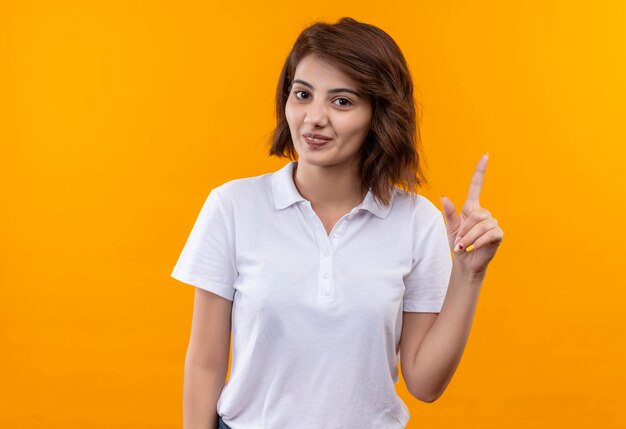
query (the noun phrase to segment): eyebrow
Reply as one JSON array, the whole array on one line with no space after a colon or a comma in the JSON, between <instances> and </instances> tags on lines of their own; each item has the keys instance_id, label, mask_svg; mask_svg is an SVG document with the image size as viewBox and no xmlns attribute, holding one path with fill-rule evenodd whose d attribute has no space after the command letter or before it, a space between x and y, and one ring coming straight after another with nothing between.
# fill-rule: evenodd
<instances>
[{"instance_id":1,"label":"eyebrow","mask_svg":"<svg viewBox=\"0 0 626 429\"><path fill-rule=\"evenodd\" d=\"M346 92L351 93L355 95L361 99L361 95L357 92L351 89L347 88L336 88L328 90L328 93L333 93ZM292 82L295 83L300 83L311 88L312 89L314 89L313 85L305 81L297 79L296 79Z\"/></svg>"}]
</instances>

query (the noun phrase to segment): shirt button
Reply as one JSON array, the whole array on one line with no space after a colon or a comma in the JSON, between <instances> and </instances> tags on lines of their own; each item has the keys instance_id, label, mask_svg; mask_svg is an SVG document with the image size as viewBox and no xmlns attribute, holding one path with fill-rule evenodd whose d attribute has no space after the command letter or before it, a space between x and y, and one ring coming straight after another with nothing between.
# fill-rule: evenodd
<instances>
[{"instance_id":1,"label":"shirt button","mask_svg":"<svg viewBox=\"0 0 626 429\"><path fill-rule=\"evenodd\" d=\"M327 279L330 277L330 273L326 272L326 274L325 272L323 276L326 280Z\"/></svg>"},{"instance_id":2,"label":"shirt button","mask_svg":"<svg viewBox=\"0 0 626 429\"><path fill-rule=\"evenodd\" d=\"M336 231L332 234L336 237L338 237L342 234L340 233L342 232Z\"/></svg>"},{"instance_id":3,"label":"shirt button","mask_svg":"<svg viewBox=\"0 0 626 429\"><path fill-rule=\"evenodd\" d=\"M328 252L330 251L324 251L323 254L325 257L328 257L330 253Z\"/></svg>"}]
</instances>

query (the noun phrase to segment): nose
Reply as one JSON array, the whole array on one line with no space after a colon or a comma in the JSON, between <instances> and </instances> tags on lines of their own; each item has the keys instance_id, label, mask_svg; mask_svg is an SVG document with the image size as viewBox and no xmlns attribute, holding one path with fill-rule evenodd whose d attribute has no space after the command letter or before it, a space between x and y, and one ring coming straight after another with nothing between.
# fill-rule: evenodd
<instances>
[{"instance_id":1,"label":"nose","mask_svg":"<svg viewBox=\"0 0 626 429\"><path fill-rule=\"evenodd\" d=\"M318 101L314 100L308 104L304 121L306 124L312 128L316 126L318 127L322 127L326 126L328 120L326 103L322 100Z\"/></svg>"}]
</instances>

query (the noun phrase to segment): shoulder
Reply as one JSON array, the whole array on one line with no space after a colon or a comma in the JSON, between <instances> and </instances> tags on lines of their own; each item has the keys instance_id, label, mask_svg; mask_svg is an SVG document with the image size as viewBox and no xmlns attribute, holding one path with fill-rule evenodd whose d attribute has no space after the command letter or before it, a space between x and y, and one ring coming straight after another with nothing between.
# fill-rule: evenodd
<instances>
[{"instance_id":1,"label":"shoulder","mask_svg":"<svg viewBox=\"0 0 626 429\"><path fill-rule=\"evenodd\" d=\"M413 240L414 252L420 252L424 255L432 251L437 251L442 245L442 237L446 238L446 229L444 217L442 211L429 199L423 195L419 194L405 192L404 190L399 190L397 193L399 203L406 205L410 224L410 229Z\"/></svg>"},{"instance_id":2,"label":"shoulder","mask_svg":"<svg viewBox=\"0 0 626 429\"><path fill-rule=\"evenodd\" d=\"M423 220L432 219L442 215L441 210L428 198L418 193L408 192L400 188L395 188L395 191L393 207L399 209L404 212L409 213L418 220Z\"/></svg>"},{"instance_id":3,"label":"shoulder","mask_svg":"<svg viewBox=\"0 0 626 429\"><path fill-rule=\"evenodd\" d=\"M271 185L270 181L272 173L265 173L260 175L255 176L231 179L215 187L211 191L225 204L234 205L246 202L255 203L255 199L262 198L270 189Z\"/></svg>"}]
</instances>

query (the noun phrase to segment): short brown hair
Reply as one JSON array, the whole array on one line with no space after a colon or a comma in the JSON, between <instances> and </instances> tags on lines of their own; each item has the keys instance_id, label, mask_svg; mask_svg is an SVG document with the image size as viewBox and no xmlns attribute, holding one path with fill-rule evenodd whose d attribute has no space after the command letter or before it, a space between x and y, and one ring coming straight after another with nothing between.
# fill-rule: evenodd
<instances>
[{"instance_id":1,"label":"short brown hair","mask_svg":"<svg viewBox=\"0 0 626 429\"><path fill-rule=\"evenodd\" d=\"M294 147L285 113L285 109L297 65L306 56L311 54L330 62L359 85L359 90L369 96L373 110L371 128L361 148L359 172L363 192L371 187L374 197L387 206L390 202L392 188L397 185L416 195L418 187L428 183L420 164L423 157L411 76L407 63L399 47L389 35L378 27L357 21L349 17L343 17L334 24L315 22L301 32L289 53L279 77L276 93L276 114L277 124L271 135L269 155L297 160L297 153Z\"/></svg>"}]
</instances>

